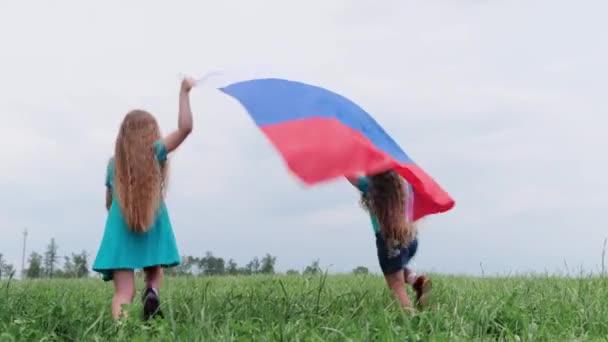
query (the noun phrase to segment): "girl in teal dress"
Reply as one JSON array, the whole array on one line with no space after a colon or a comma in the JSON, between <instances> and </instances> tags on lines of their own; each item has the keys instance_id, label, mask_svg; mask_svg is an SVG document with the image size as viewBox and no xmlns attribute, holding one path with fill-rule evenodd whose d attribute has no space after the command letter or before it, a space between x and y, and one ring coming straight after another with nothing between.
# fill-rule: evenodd
<instances>
[{"instance_id":1,"label":"girl in teal dress","mask_svg":"<svg viewBox=\"0 0 608 342\"><path fill-rule=\"evenodd\" d=\"M113 281L115 290L112 302L112 313L115 320L121 316L121 305L132 303L135 293L134 269L144 269L146 287L143 294L144 310L144 320L158 314L162 316L160 309L159 290L163 273L161 268L177 266L180 260L167 208L164 202L164 196L168 164L167 155L178 147L192 131L193 121L190 106L189 93L194 84L192 79L183 79L179 99L178 129L165 137L161 137L157 121L150 113L140 110L135 110L128 113L121 124L116 142L114 156L108 163L106 179L106 205L108 212L104 234L92 269L102 274L104 281Z\"/></svg>"}]
</instances>

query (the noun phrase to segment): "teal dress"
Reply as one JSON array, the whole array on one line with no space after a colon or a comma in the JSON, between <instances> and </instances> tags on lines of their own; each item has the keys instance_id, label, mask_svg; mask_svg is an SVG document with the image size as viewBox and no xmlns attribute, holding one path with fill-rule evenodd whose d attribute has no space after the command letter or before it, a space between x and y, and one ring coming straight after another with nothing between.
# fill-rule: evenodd
<instances>
[{"instance_id":1,"label":"teal dress","mask_svg":"<svg viewBox=\"0 0 608 342\"><path fill-rule=\"evenodd\" d=\"M172 267L180 264L180 259L169 215L164 201L162 201L155 224L145 233L137 233L128 228L114 194L106 222L104 234L93 266L93 270L102 274L104 281L112 280L113 270L124 269L134 270L152 266ZM166 147L162 141L156 141L154 145L156 156L159 163L165 163L167 156ZM106 180L106 185L113 193L114 183L114 161L112 158L108 165Z\"/></svg>"}]
</instances>

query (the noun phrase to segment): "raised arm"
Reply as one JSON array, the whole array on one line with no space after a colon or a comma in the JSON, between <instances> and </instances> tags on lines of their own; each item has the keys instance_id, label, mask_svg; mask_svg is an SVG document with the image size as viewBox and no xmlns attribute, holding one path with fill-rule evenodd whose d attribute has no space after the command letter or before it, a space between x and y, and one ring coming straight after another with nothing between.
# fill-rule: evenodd
<instances>
[{"instance_id":1,"label":"raised arm","mask_svg":"<svg viewBox=\"0 0 608 342\"><path fill-rule=\"evenodd\" d=\"M113 198L112 193L111 186L112 188L112 179L114 172L114 159L112 156L108 161L106 169L105 184L106 191L105 200L106 209L109 211L111 207Z\"/></svg>"},{"instance_id":2,"label":"raised arm","mask_svg":"<svg viewBox=\"0 0 608 342\"><path fill-rule=\"evenodd\" d=\"M111 207L112 201L112 195L111 191L109 187L106 187L106 209L109 211Z\"/></svg>"},{"instance_id":3,"label":"raised arm","mask_svg":"<svg viewBox=\"0 0 608 342\"><path fill-rule=\"evenodd\" d=\"M345 177L349 182L350 184L360 191L364 193L368 191L369 186L369 182L368 178L362 175L357 175L353 176L345 176Z\"/></svg>"},{"instance_id":4,"label":"raised arm","mask_svg":"<svg viewBox=\"0 0 608 342\"><path fill-rule=\"evenodd\" d=\"M191 132L193 128L193 120L191 111L189 94L191 89L195 84L194 80L190 78L187 78L182 81L179 97L178 129L170 133L163 139L168 153L176 149L186 138Z\"/></svg>"},{"instance_id":5,"label":"raised arm","mask_svg":"<svg viewBox=\"0 0 608 342\"><path fill-rule=\"evenodd\" d=\"M351 177L345 176L345 177L354 187L358 187L358 178L356 177Z\"/></svg>"}]
</instances>

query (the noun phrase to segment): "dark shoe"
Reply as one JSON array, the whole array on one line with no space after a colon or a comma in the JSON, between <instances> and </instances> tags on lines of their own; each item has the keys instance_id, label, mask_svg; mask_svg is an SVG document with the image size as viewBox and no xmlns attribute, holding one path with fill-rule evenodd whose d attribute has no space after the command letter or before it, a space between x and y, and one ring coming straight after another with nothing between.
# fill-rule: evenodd
<instances>
[{"instance_id":1,"label":"dark shoe","mask_svg":"<svg viewBox=\"0 0 608 342\"><path fill-rule=\"evenodd\" d=\"M425 276L421 275L418 277L413 285L413 289L415 290L417 299L417 304L422 307L426 306L429 301L432 289L432 283L430 279Z\"/></svg>"},{"instance_id":2,"label":"dark shoe","mask_svg":"<svg viewBox=\"0 0 608 342\"><path fill-rule=\"evenodd\" d=\"M151 288L146 288L143 295L144 316L144 320L148 320L151 318L158 316L164 318L162 311L160 309L160 299L155 289Z\"/></svg>"}]
</instances>

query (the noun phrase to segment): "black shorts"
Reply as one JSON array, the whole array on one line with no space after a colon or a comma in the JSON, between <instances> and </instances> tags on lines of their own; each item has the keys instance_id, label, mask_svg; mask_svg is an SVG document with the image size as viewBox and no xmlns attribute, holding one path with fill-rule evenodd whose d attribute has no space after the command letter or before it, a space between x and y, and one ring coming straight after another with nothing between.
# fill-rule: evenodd
<instances>
[{"instance_id":1,"label":"black shorts","mask_svg":"<svg viewBox=\"0 0 608 342\"><path fill-rule=\"evenodd\" d=\"M418 240L414 239L406 248L398 245L389 247L380 233L376 233L376 240L377 252L380 266L384 275L392 274L404 270L407 265L417 252L418 244Z\"/></svg>"}]
</instances>

